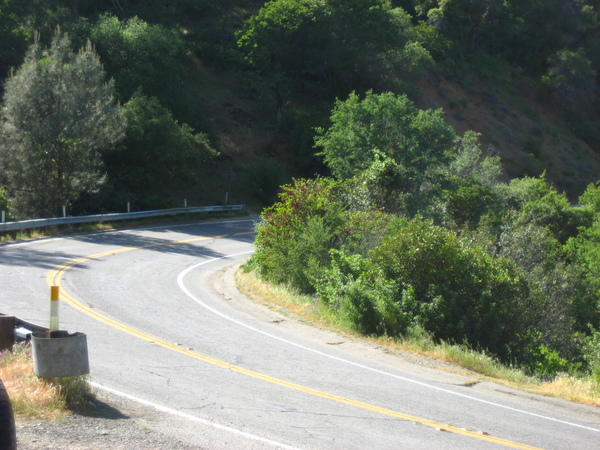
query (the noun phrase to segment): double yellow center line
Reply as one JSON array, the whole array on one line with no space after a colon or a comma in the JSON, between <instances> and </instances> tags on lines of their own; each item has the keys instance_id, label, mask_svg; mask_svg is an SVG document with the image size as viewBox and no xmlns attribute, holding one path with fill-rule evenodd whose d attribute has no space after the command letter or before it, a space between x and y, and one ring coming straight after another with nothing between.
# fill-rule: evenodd
<instances>
[{"instance_id":1,"label":"double yellow center line","mask_svg":"<svg viewBox=\"0 0 600 450\"><path fill-rule=\"evenodd\" d=\"M417 417L332 394L273 377L222 361L173 344L123 324L100 313L77 300L63 289L61 289L61 296L63 301L92 318L109 326L145 341L209 364L247 376L311 395L388 416L434 428L441 431L449 432L518 449L536 449L538 448L491 436L483 432L477 432ZM249 234L254 232L246 232L235 234L193 238L185 240L171 241L148 245L122 248L103 252L71 260L56 267L47 274L47 282L49 286L61 286L62 278L67 271L81 263L125 252L156 247L232 237Z\"/></svg>"}]
</instances>

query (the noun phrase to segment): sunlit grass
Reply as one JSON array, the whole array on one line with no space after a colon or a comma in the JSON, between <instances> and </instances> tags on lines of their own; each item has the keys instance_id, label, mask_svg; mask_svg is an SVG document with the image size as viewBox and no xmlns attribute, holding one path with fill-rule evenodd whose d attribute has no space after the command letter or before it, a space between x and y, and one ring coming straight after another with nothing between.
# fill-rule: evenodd
<instances>
[{"instance_id":1,"label":"sunlit grass","mask_svg":"<svg viewBox=\"0 0 600 450\"><path fill-rule=\"evenodd\" d=\"M287 287L270 285L261 281L253 272L246 272L243 270L238 270L235 275L236 283L239 290L254 301L266 307L279 312L285 315L294 316L300 320L316 326L331 328L338 330L342 329L339 323L329 310L319 303L312 297L300 294Z\"/></svg>"},{"instance_id":2,"label":"sunlit grass","mask_svg":"<svg viewBox=\"0 0 600 450\"><path fill-rule=\"evenodd\" d=\"M503 384L518 389L542 395L556 397L579 403L600 406L600 385L590 377L577 377L565 374L561 374L551 381L542 381L516 368L504 365L488 354L476 351L464 345L453 345L446 343L435 343L426 332L415 327L399 340L386 337L362 337L365 339L392 350L414 354L448 364L440 365L440 369L467 374L471 377ZM283 286L274 286L264 282L257 277L255 272L246 272L240 269L236 274L236 282L240 291L258 303L285 314L293 315L310 324L334 330L343 334L356 336L355 332L343 328L343 324L315 298L299 294Z\"/></svg>"},{"instance_id":3,"label":"sunlit grass","mask_svg":"<svg viewBox=\"0 0 600 450\"><path fill-rule=\"evenodd\" d=\"M28 417L56 419L65 414L66 408L65 398L61 397L59 387L48 382L36 376L34 372L30 345L18 344L13 347L13 352L6 350L1 353L0 362L0 376L6 388L16 417L24 416Z\"/></svg>"},{"instance_id":4,"label":"sunlit grass","mask_svg":"<svg viewBox=\"0 0 600 450\"><path fill-rule=\"evenodd\" d=\"M38 377L34 372L31 348L28 343L15 344L12 351L6 350L0 354L0 376L6 388L16 418L22 417L51 419L55 420L69 413L71 409L85 408L86 403L94 398L89 381L89 377L83 376L50 379Z\"/></svg>"}]
</instances>

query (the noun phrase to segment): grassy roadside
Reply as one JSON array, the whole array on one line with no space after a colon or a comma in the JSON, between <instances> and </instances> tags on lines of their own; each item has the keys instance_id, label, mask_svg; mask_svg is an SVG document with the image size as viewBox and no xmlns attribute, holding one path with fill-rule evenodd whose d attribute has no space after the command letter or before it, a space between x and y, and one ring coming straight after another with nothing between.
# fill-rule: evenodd
<instances>
[{"instance_id":1,"label":"grassy roadside","mask_svg":"<svg viewBox=\"0 0 600 450\"><path fill-rule=\"evenodd\" d=\"M84 376L48 379L39 377L34 373L30 343L24 343L15 344L12 351L7 350L0 352L0 376L6 388L16 418L35 418L57 420L75 410L82 407L94 398L89 382L89 377Z\"/></svg>"},{"instance_id":2,"label":"grassy roadside","mask_svg":"<svg viewBox=\"0 0 600 450\"><path fill-rule=\"evenodd\" d=\"M580 378L565 374L561 374L551 381L543 381L526 375L523 371L503 365L491 357L463 346L444 343L436 344L424 333L417 330L400 339L380 338L360 336L345 326L325 308L309 296L299 295L281 286L273 286L261 281L254 272L246 272L242 269L236 273L236 283L241 292L264 306L312 325L333 330L344 335L369 341L387 349L392 352L409 353L439 361L439 369L465 374L483 381L490 381L535 394L560 398L579 403L600 406L600 385L593 381L591 377Z\"/></svg>"}]
</instances>

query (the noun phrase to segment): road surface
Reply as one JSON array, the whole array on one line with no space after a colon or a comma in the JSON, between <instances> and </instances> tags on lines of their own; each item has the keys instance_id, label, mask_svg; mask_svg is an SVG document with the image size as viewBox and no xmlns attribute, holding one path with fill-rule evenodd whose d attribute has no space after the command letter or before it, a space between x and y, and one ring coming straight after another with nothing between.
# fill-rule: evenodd
<instances>
[{"instance_id":1,"label":"road surface","mask_svg":"<svg viewBox=\"0 0 600 450\"><path fill-rule=\"evenodd\" d=\"M254 222L246 218L91 233L0 245L0 311L48 327L51 284L60 286L60 329L87 334L92 382L102 387L161 409L188 442L211 448L393 449L464 449L509 448L582 449L600 448L600 409L523 393L509 388L420 365L371 345L308 326L251 302L236 291L231 278L236 266L253 252Z\"/></svg>"}]
</instances>

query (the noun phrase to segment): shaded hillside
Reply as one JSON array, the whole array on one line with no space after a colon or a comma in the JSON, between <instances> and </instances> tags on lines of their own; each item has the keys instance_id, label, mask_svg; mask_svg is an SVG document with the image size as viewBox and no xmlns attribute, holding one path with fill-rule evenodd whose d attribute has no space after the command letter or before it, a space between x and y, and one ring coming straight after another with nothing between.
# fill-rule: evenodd
<instances>
[{"instance_id":1,"label":"shaded hillside","mask_svg":"<svg viewBox=\"0 0 600 450\"><path fill-rule=\"evenodd\" d=\"M506 179L527 176L538 176L545 172L548 180L573 200L582 193L588 184L598 181L600 172L600 148L592 148L566 119L571 115L560 101L541 89L539 80L516 65L503 62L498 69L494 67L472 70L473 60L455 61L459 66L446 71L443 64L416 80L413 97L420 108L443 108L446 120L460 136L469 129L481 133L481 140L490 150L501 156ZM276 101L271 91L260 84L251 72L232 71L218 62L215 66L214 54L199 52L196 59L197 74L210 88L205 91L211 118L214 123L226 164L244 167L248 160L259 158L275 158L286 166L284 177L304 175L309 176L324 169L312 152L312 127L327 126L332 101L322 96L307 95L301 91L289 101L284 110L284 125L279 127L276 121ZM227 21L223 22L221 32L232 45L235 31L246 21L260 11L260 2L251 2L242 7L235 8ZM583 109L577 114L584 114L587 120L594 124L595 109ZM245 188L239 194L249 194Z\"/></svg>"},{"instance_id":2,"label":"shaded hillside","mask_svg":"<svg viewBox=\"0 0 600 450\"><path fill-rule=\"evenodd\" d=\"M490 87L489 83L474 82L467 85L443 78L433 78L422 83L424 95L418 103L424 108L444 108L446 121L461 135L468 130L474 130L482 134L481 140L501 156L506 177L538 176L545 171L548 179L558 188L567 192L573 198L581 194L588 184L599 180L600 172L600 155L584 141L574 134L565 120L548 105L534 98L535 89L521 78L511 77Z\"/></svg>"},{"instance_id":3,"label":"shaded hillside","mask_svg":"<svg viewBox=\"0 0 600 450\"><path fill-rule=\"evenodd\" d=\"M193 203L213 203L227 200L266 206L274 201L280 185L294 177L330 173L317 156L313 140L315 127L327 127L335 99L345 100L353 91L362 96L369 91L407 94L421 109L444 108L444 119L461 135L469 129L481 133L481 142L501 156L506 178L547 174L547 179L575 200L588 183L597 181L600 158L598 87L600 32L597 2L568 0L507 2L484 2L469 0L351 0L286 1L230 0L215 3L209 0L137 1L7 0L0 9L0 35L6 45L0 48L0 74L4 77L19 67L36 34L44 46L49 45L56 27L68 32L73 52L90 40L109 78L115 78L115 99L131 111L147 111L139 129L153 130L153 120L161 120L177 133L172 144L160 146L146 134L128 130L117 152L103 152L107 181L100 191L86 192L71 205L73 214L117 209L129 201L137 208L156 208L189 200ZM198 176L183 185L176 164L185 142L186 133L198 141L209 139L219 157L192 165ZM169 154L171 181L165 185L162 177L145 178L166 168L153 157L139 163L151 143L157 155ZM0 173L0 187L9 201L20 188L8 179L6 170ZM136 110L130 103L138 91L140 107ZM19 209L13 201L14 215Z\"/></svg>"},{"instance_id":4,"label":"shaded hillside","mask_svg":"<svg viewBox=\"0 0 600 450\"><path fill-rule=\"evenodd\" d=\"M506 179L527 176L538 176L546 172L547 180L575 200L588 184L598 181L600 174L600 155L572 131L564 119L549 105L535 98L535 88L521 78L510 77L490 88L489 83L481 80L466 84L444 77L431 75L419 82L422 95L415 103L422 109L443 108L445 119L460 136L470 129L481 134L481 141L490 151L500 155ZM311 175L294 166L299 144L289 132L276 127L274 101L269 101L269 92L260 97L239 93L240 80L235 76L204 65L198 60L198 76L211 88L207 90L207 105L223 152L222 165L242 167L255 158L275 158L287 166L285 179L291 175ZM318 170L317 158L313 156L313 170ZM245 192L240 192L241 200L250 201ZM304 115L310 116L310 108L301 109ZM318 124L322 117L316 117L312 126ZM305 145L310 145L307 135ZM305 130L306 135L312 130Z\"/></svg>"}]
</instances>

